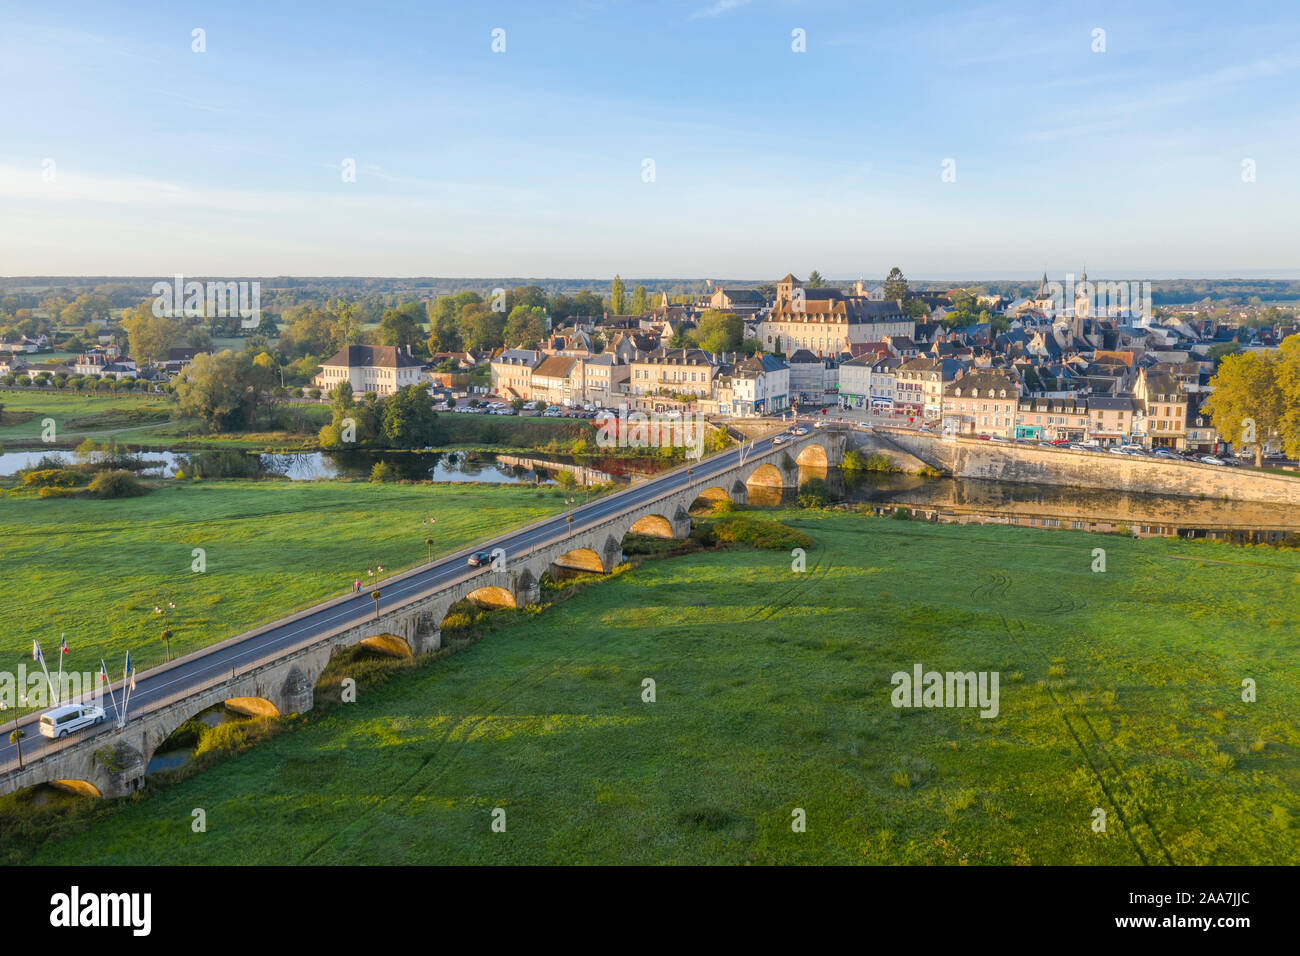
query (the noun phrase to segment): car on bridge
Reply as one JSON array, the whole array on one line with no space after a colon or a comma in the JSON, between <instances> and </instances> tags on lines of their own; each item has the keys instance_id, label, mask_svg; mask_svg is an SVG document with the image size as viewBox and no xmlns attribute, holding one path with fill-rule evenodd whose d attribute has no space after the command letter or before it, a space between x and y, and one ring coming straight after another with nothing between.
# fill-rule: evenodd
<instances>
[{"instance_id":1,"label":"car on bridge","mask_svg":"<svg viewBox=\"0 0 1300 956\"><path fill-rule=\"evenodd\" d=\"M55 708L42 715L39 721L39 730L42 735L51 738L62 738L85 727L102 723L105 718L105 712L102 707L86 704L74 704Z\"/></svg>"},{"instance_id":2,"label":"car on bridge","mask_svg":"<svg viewBox=\"0 0 1300 956\"><path fill-rule=\"evenodd\" d=\"M789 433L791 436L800 437L808 434L808 429L804 427L800 426L791 429Z\"/></svg>"},{"instance_id":3,"label":"car on bridge","mask_svg":"<svg viewBox=\"0 0 1300 956\"><path fill-rule=\"evenodd\" d=\"M772 445L778 445L783 444L789 441L789 435L777 435L772 438Z\"/></svg>"},{"instance_id":4,"label":"car on bridge","mask_svg":"<svg viewBox=\"0 0 1300 956\"><path fill-rule=\"evenodd\" d=\"M480 567L490 564L492 560L492 556L491 552L485 551L479 551L470 555L467 562L470 567Z\"/></svg>"}]
</instances>

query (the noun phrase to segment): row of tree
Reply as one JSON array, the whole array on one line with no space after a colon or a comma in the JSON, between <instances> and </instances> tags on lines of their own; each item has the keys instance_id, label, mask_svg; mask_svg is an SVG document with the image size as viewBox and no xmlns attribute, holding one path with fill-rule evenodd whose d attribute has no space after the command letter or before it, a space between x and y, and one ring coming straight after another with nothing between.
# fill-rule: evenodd
<instances>
[{"instance_id":1,"label":"row of tree","mask_svg":"<svg viewBox=\"0 0 1300 956\"><path fill-rule=\"evenodd\" d=\"M1300 457L1300 335L1292 335L1283 340L1277 352L1255 350L1222 355L1217 371L1210 381L1213 391L1201 409L1210 413L1212 422L1219 434L1236 448L1254 447L1256 454L1256 464L1261 465L1265 444L1279 443L1289 456Z\"/></svg>"}]
</instances>

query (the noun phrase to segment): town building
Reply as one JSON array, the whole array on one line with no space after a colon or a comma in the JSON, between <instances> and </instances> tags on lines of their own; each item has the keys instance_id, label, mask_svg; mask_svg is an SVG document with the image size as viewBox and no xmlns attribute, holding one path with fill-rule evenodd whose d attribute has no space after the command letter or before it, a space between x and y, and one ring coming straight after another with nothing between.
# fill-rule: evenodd
<instances>
[{"instance_id":1,"label":"town building","mask_svg":"<svg viewBox=\"0 0 1300 956\"><path fill-rule=\"evenodd\" d=\"M322 363L321 370L313 380L314 385L327 392L346 382L350 385L354 394L375 393L382 396L390 395L409 385L419 385L423 380L423 364L412 356L409 351L390 346L349 345L345 347L329 359Z\"/></svg>"},{"instance_id":2,"label":"town building","mask_svg":"<svg viewBox=\"0 0 1300 956\"><path fill-rule=\"evenodd\" d=\"M985 434L1009 438L1013 437L1017 402L1019 394L1016 382L1008 373L996 371L977 371L962 376L943 386L942 413L942 431L946 434L962 435Z\"/></svg>"}]
</instances>

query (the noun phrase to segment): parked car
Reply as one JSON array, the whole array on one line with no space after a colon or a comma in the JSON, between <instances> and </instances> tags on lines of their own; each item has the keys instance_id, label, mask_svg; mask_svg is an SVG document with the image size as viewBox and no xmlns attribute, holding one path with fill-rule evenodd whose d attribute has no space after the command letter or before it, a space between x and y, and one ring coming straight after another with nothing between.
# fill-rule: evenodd
<instances>
[{"instance_id":1,"label":"parked car","mask_svg":"<svg viewBox=\"0 0 1300 956\"><path fill-rule=\"evenodd\" d=\"M1203 463L1221 466L1225 464L1224 460L1211 455L1205 455L1198 460Z\"/></svg>"},{"instance_id":2,"label":"parked car","mask_svg":"<svg viewBox=\"0 0 1300 956\"><path fill-rule=\"evenodd\" d=\"M1111 446L1107 448L1108 453L1124 455L1125 453L1123 446Z\"/></svg>"},{"instance_id":3,"label":"parked car","mask_svg":"<svg viewBox=\"0 0 1300 956\"><path fill-rule=\"evenodd\" d=\"M470 555L468 559L468 565L471 567L479 567L490 564L492 559L492 552L484 551L479 551Z\"/></svg>"},{"instance_id":4,"label":"parked car","mask_svg":"<svg viewBox=\"0 0 1300 956\"><path fill-rule=\"evenodd\" d=\"M42 735L51 738L62 738L73 732L102 722L105 718L105 713L102 707L86 704L72 704L52 709L41 716L39 723L39 730Z\"/></svg>"}]
</instances>

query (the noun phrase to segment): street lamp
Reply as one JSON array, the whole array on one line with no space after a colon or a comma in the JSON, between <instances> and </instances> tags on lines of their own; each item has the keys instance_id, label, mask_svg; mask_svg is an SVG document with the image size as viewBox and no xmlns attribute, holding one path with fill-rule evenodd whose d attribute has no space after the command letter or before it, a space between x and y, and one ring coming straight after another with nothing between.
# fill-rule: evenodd
<instances>
[{"instance_id":1,"label":"street lamp","mask_svg":"<svg viewBox=\"0 0 1300 956\"><path fill-rule=\"evenodd\" d=\"M431 550L433 542L432 537L426 537L425 541L427 548L427 563L431 563Z\"/></svg>"},{"instance_id":2,"label":"street lamp","mask_svg":"<svg viewBox=\"0 0 1300 956\"><path fill-rule=\"evenodd\" d=\"M370 595L375 604L375 616L377 620L379 617L379 602L381 595L380 589L374 589Z\"/></svg>"}]
</instances>

